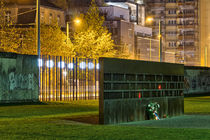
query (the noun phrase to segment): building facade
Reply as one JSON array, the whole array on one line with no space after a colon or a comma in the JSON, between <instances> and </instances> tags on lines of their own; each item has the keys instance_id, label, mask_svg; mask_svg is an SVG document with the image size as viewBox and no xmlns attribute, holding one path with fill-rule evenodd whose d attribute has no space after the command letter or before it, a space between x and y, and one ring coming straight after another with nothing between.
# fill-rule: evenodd
<instances>
[{"instance_id":1,"label":"building facade","mask_svg":"<svg viewBox=\"0 0 210 140\"><path fill-rule=\"evenodd\" d=\"M209 68L210 64L210 54L209 56L210 48L210 1L208 0L200 0L199 6L200 12L199 11L200 19L199 17L200 25L200 45L199 43L201 50L201 66L208 66Z\"/></svg>"},{"instance_id":2,"label":"building facade","mask_svg":"<svg viewBox=\"0 0 210 140\"><path fill-rule=\"evenodd\" d=\"M152 34L152 29L147 27L144 27L145 21L145 12L138 12L139 18L135 17L137 16L133 14L132 15L131 8L133 6L137 8L133 11L139 11L137 7L136 6L140 7L140 6L133 3L131 3L133 5L131 7L130 3L108 2L109 3L104 3L107 5L99 8L101 13L106 16L105 17L106 21L105 20L105 25L108 29L111 34L112 32L112 38L117 46L121 47L121 49L126 50L129 54L129 58L132 59L138 59L142 58L140 56L142 52L142 48L144 48L145 44L141 42L137 41L138 37L145 38L145 36L151 36Z\"/></svg>"},{"instance_id":3,"label":"building facade","mask_svg":"<svg viewBox=\"0 0 210 140\"><path fill-rule=\"evenodd\" d=\"M13 23L17 25L35 25L36 19L36 1L21 1L23 2L15 1L11 1L11 2L7 4L6 18L5 19L9 21L10 20L12 20ZM65 15L65 11L51 3L45 0L41 0L40 9L40 13L41 13L40 17L41 19L41 23L50 24L56 20L61 27L65 27L66 26Z\"/></svg>"},{"instance_id":4,"label":"building facade","mask_svg":"<svg viewBox=\"0 0 210 140\"><path fill-rule=\"evenodd\" d=\"M199 38L199 0L145 0L146 10L146 17L151 17L154 19L152 24L148 24L148 26L153 28L153 35L158 39L159 29L160 28L162 29L163 47L163 61L167 62L178 63L183 63L186 65L200 65L200 55ZM161 27L159 27L159 22L163 23Z\"/></svg>"}]
</instances>

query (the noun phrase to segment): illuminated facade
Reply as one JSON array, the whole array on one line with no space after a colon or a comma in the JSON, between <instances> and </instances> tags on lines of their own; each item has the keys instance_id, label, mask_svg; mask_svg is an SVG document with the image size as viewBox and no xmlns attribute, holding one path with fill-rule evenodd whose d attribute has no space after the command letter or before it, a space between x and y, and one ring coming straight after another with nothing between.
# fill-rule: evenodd
<instances>
[{"instance_id":1,"label":"illuminated facade","mask_svg":"<svg viewBox=\"0 0 210 140\"><path fill-rule=\"evenodd\" d=\"M105 4L108 6L101 7L99 8L101 13L105 16L105 20L106 18L105 24L109 30L112 34L112 39L114 40L115 44L120 46L121 49L126 50L126 52L128 52L130 56L128 57L131 59L142 59L142 55L140 50L142 50L142 48L145 48L145 39L142 40L144 41L139 42L139 37L144 38L146 35L147 37L152 35L152 29L147 27L144 27L145 23L145 9L143 5L140 5L133 3L113 2L109 2ZM138 14L135 13L137 12Z\"/></svg>"},{"instance_id":2,"label":"illuminated facade","mask_svg":"<svg viewBox=\"0 0 210 140\"><path fill-rule=\"evenodd\" d=\"M199 12L200 18L200 39L201 55L201 65L204 66L208 66L209 68L210 64L210 54L209 56L210 48L210 1L208 0L200 0L199 9L200 7L200 14Z\"/></svg>"},{"instance_id":3,"label":"illuminated facade","mask_svg":"<svg viewBox=\"0 0 210 140\"><path fill-rule=\"evenodd\" d=\"M13 22L17 25L34 25L36 20L36 1L11 1L7 6L8 10L6 12L6 20L13 20ZM42 24L43 23L49 24L51 23L56 20L61 27L65 27L66 26L65 19L65 14L64 10L45 0L41 0L41 9L40 7L41 14L40 16Z\"/></svg>"},{"instance_id":4,"label":"illuminated facade","mask_svg":"<svg viewBox=\"0 0 210 140\"><path fill-rule=\"evenodd\" d=\"M154 20L152 25L147 25L153 28L153 35L157 37L159 33L159 21L163 22L162 23L163 48L163 61L167 62L178 63L183 63L186 65L200 65L200 57L199 36L199 0L145 0L146 8L146 17L153 17Z\"/></svg>"}]
</instances>

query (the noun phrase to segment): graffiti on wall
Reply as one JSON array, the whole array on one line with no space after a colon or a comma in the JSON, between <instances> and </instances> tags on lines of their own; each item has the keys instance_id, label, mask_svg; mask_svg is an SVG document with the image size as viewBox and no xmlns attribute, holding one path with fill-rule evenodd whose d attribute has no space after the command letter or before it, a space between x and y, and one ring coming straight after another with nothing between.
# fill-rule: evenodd
<instances>
[{"instance_id":1,"label":"graffiti on wall","mask_svg":"<svg viewBox=\"0 0 210 140\"><path fill-rule=\"evenodd\" d=\"M210 72L206 70L185 70L185 82L184 80L185 86L185 93L199 93L210 92Z\"/></svg>"},{"instance_id":2,"label":"graffiti on wall","mask_svg":"<svg viewBox=\"0 0 210 140\"><path fill-rule=\"evenodd\" d=\"M34 90L34 75L33 73L29 74L20 74L22 73L16 74L15 72L11 72L10 74L9 72L9 90L21 89Z\"/></svg>"}]
</instances>

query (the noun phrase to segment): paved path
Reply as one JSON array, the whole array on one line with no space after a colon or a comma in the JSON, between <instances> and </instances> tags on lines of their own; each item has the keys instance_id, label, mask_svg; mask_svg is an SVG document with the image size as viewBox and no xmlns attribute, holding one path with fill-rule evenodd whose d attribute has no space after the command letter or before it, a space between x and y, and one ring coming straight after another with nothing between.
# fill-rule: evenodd
<instances>
[{"instance_id":1,"label":"paved path","mask_svg":"<svg viewBox=\"0 0 210 140\"><path fill-rule=\"evenodd\" d=\"M159 120L151 120L135 122L124 123L120 125L136 125L150 127L156 127L173 128L193 128L206 129L210 129L210 115L185 115L183 116L182 116L170 118Z\"/></svg>"}]
</instances>

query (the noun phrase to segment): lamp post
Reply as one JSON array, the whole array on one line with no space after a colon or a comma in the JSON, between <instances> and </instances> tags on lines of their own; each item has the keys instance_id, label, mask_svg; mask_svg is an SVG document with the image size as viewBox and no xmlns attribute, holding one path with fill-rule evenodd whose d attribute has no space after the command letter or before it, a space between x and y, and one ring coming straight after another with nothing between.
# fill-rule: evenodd
<instances>
[{"instance_id":1,"label":"lamp post","mask_svg":"<svg viewBox=\"0 0 210 140\"><path fill-rule=\"evenodd\" d=\"M66 28L67 40L67 45L69 42L68 43L69 38L69 22L67 22Z\"/></svg>"},{"instance_id":2,"label":"lamp post","mask_svg":"<svg viewBox=\"0 0 210 140\"><path fill-rule=\"evenodd\" d=\"M159 21L159 36L158 34L159 40L159 61L162 62L162 23L160 19ZM153 22L154 19L152 17L148 17L146 20L147 23L149 23ZM150 44L150 58L151 56L151 42Z\"/></svg>"},{"instance_id":3,"label":"lamp post","mask_svg":"<svg viewBox=\"0 0 210 140\"><path fill-rule=\"evenodd\" d=\"M38 89L39 92L39 96L41 94L40 91L41 86L40 75L40 66L39 68L40 63L40 59L41 51L40 46L41 48L40 35L40 0L35 1L37 2L36 9L36 27L37 41L37 47L38 61L39 75L38 80L39 84L38 82L39 87L39 91Z\"/></svg>"},{"instance_id":4,"label":"lamp post","mask_svg":"<svg viewBox=\"0 0 210 140\"><path fill-rule=\"evenodd\" d=\"M159 21L159 59L161 63L162 61L162 23L160 19Z\"/></svg>"},{"instance_id":5,"label":"lamp post","mask_svg":"<svg viewBox=\"0 0 210 140\"><path fill-rule=\"evenodd\" d=\"M70 30L69 26L69 22L67 22L66 25L66 29L67 41L67 45L69 42L69 28ZM76 18L74 21L74 22L76 25L80 25L81 21L79 18Z\"/></svg>"},{"instance_id":6,"label":"lamp post","mask_svg":"<svg viewBox=\"0 0 210 140\"><path fill-rule=\"evenodd\" d=\"M41 45L40 40L40 0L37 0L36 13L36 19L37 17L36 22L36 28L37 32L36 30L37 38L37 50L38 58L40 58L40 53L41 55L40 48Z\"/></svg>"}]
</instances>

